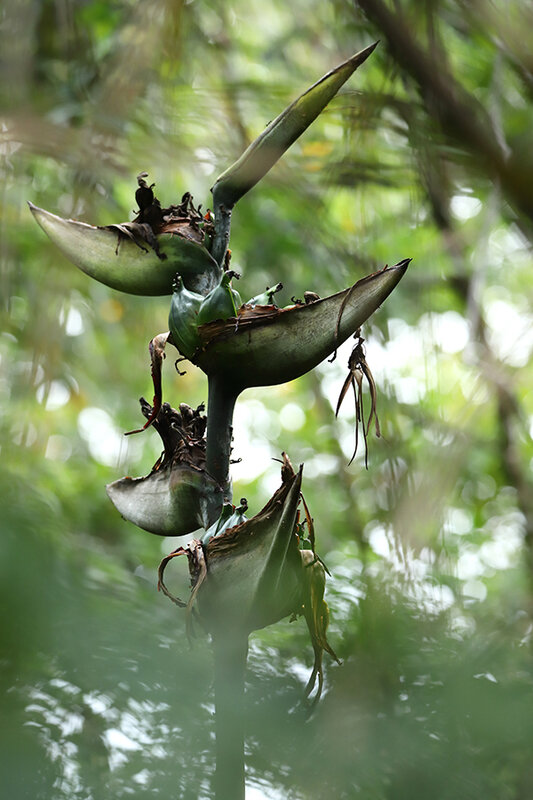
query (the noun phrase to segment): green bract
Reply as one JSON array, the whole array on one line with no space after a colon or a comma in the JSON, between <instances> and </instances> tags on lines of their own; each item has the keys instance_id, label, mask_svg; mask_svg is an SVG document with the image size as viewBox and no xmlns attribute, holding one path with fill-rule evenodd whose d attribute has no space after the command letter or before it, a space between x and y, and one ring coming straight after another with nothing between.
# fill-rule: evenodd
<instances>
[{"instance_id":1,"label":"green bract","mask_svg":"<svg viewBox=\"0 0 533 800\"><path fill-rule=\"evenodd\" d=\"M377 42L356 54L328 73L290 105L264 129L235 163L219 176L212 189L216 216L221 205L229 209L264 176L283 154L317 117L356 69L363 63L376 47Z\"/></svg>"},{"instance_id":2,"label":"green bract","mask_svg":"<svg viewBox=\"0 0 533 800\"><path fill-rule=\"evenodd\" d=\"M278 384L292 380L310 371L328 356L363 324L387 297L404 275L410 260L406 259L398 264L367 276L346 290L306 305L296 305L287 309L268 307L242 308L239 313L237 326L234 322L215 322L203 325L198 330L201 346L193 360L211 378L216 378L237 396L244 388Z\"/></svg>"},{"instance_id":3,"label":"green bract","mask_svg":"<svg viewBox=\"0 0 533 800\"><path fill-rule=\"evenodd\" d=\"M203 296L185 288L182 278L178 275L175 280L173 293L169 315L169 327L173 342L183 355L191 359L200 345L200 341L197 331L199 309L204 300Z\"/></svg>"},{"instance_id":4,"label":"green bract","mask_svg":"<svg viewBox=\"0 0 533 800\"><path fill-rule=\"evenodd\" d=\"M300 497L302 470L295 474L290 467L284 478L282 485L259 514L219 536L212 537L206 547L207 578L198 592L198 609L208 628L218 625L219 621L230 621L235 627L249 632L273 623L292 613L298 608L301 591L301 561L295 531L296 516Z\"/></svg>"},{"instance_id":5,"label":"green bract","mask_svg":"<svg viewBox=\"0 0 533 800\"><path fill-rule=\"evenodd\" d=\"M134 478L126 477L109 484L106 488L109 497L122 516L142 529L161 536L182 536L196 530L204 525L204 514L209 498L219 493L218 488L204 472L183 464L178 464L153 472L146 477Z\"/></svg>"},{"instance_id":6,"label":"green bract","mask_svg":"<svg viewBox=\"0 0 533 800\"><path fill-rule=\"evenodd\" d=\"M172 291L172 281L176 272L180 272L187 287L204 295L208 293L219 279L220 269L206 248L191 239L177 233L161 233L156 240L163 259L142 238L138 237L133 222L106 228L97 227L78 221L64 219L29 203L30 209L39 225L64 255L84 272L95 279L117 290L136 295L170 295Z\"/></svg>"},{"instance_id":7,"label":"green bract","mask_svg":"<svg viewBox=\"0 0 533 800\"><path fill-rule=\"evenodd\" d=\"M301 497L302 466L296 474L287 456L282 453L282 484L262 510L250 520L239 519L245 505L236 509L229 503L224 504L220 518L210 527L217 535L200 540L194 539L173 551L162 560L159 569L159 588L178 605L187 607L187 630L191 630L191 612L195 604L205 627L215 636L220 630L249 633L287 617L305 616L315 655L313 669L305 691L307 697L319 683L313 703L319 699L323 684L322 656L325 649L339 664L337 656L327 641L329 610L324 598L325 567L312 550L299 550L298 509ZM164 573L170 561L182 554L188 557L192 589L188 604L174 596L165 585Z\"/></svg>"},{"instance_id":8,"label":"green bract","mask_svg":"<svg viewBox=\"0 0 533 800\"><path fill-rule=\"evenodd\" d=\"M198 325L205 324L217 320L226 320L230 318L235 318L237 314L237 309L242 305L239 293L231 287L231 280L235 273L231 270L222 274L219 284L206 296L198 312Z\"/></svg>"}]
</instances>

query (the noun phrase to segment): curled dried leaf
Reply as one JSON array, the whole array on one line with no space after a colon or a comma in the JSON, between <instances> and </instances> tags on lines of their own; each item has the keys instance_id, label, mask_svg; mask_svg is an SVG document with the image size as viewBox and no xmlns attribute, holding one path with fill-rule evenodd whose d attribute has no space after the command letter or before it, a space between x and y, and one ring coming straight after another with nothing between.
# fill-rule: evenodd
<instances>
[{"instance_id":1,"label":"curled dried leaf","mask_svg":"<svg viewBox=\"0 0 533 800\"><path fill-rule=\"evenodd\" d=\"M365 446L365 467L368 468L368 446L367 439L372 421L374 422L377 437L382 436L377 411L377 387L369 366L366 360L363 344L364 340L358 328L355 335L356 341L348 361L349 372L343 385L338 399L335 416L337 416L343 401L351 385L354 393L356 418L355 423L355 442L354 451L349 463L351 464L356 455L358 446L359 424L361 425ZM365 422L362 390L363 378L367 380L370 392L371 406L370 413L367 421Z\"/></svg>"},{"instance_id":2,"label":"curled dried leaf","mask_svg":"<svg viewBox=\"0 0 533 800\"><path fill-rule=\"evenodd\" d=\"M198 591L205 580L207 575L207 565L204 550L200 541L195 538L184 547L179 547L161 560L158 570L158 591L162 591L171 601L180 607L186 608L186 630L188 638L192 638L192 617L195 598ZM186 555L188 559L190 579L191 583L191 594L187 603L184 602L170 591L164 583L164 573L167 565L174 558L182 555Z\"/></svg>"},{"instance_id":3,"label":"curled dried leaf","mask_svg":"<svg viewBox=\"0 0 533 800\"><path fill-rule=\"evenodd\" d=\"M301 550L301 554L303 570L303 612L308 628L314 652L314 663L312 672L305 689L305 696L308 697L314 689L318 679L317 691L313 700L313 706L317 703L321 695L323 687L323 652L326 651L339 665L341 662L327 640L327 630L329 623L329 608L324 599L325 583L325 568L321 561L309 550Z\"/></svg>"},{"instance_id":4,"label":"curled dried leaf","mask_svg":"<svg viewBox=\"0 0 533 800\"><path fill-rule=\"evenodd\" d=\"M146 423L140 428L126 432L125 436L142 432L148 428L155 420L161 408L162 400L162 380L161 376L162 362L165 357L165 347L169 337L169 331L165 333L159 334L150 341L149 346L151 365L151 375L154 388L153 407Z\"/></svg>"}]
</instances>

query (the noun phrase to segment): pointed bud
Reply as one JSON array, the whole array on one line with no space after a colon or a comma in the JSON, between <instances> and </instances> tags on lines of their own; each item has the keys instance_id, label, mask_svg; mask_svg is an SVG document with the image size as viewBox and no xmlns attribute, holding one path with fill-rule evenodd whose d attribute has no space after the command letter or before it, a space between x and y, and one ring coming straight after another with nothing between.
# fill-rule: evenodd
<instances>
[{"instance_id":1,"label":"pointed bud","mask_svg":"<svg viewBox=\"0 0 533 800\"><path fill-rule=\"evenodd\" d=\"M274 120L265 129L250 145L237 161L218 178L212 189L215 209L215 215L220 204L228 210L267 173L283 154L317 117L353 73L368 57L376 47L377 42L353 56L325 75L289 106Z\"/></svg>"},{"instance_id":2,"label":"pointed bud","mask_svg":"<svg viewBox=\"0 0 533 800\"><path fill-rule=\"evenodd\" d=\"M198 322L198 313L204 299L202 295L186 289L180 275L176 277L169 315L169 327L173 342L183 355L191 359L200 345L200 341L197 330Z\"/></svg>"}]
</instances>

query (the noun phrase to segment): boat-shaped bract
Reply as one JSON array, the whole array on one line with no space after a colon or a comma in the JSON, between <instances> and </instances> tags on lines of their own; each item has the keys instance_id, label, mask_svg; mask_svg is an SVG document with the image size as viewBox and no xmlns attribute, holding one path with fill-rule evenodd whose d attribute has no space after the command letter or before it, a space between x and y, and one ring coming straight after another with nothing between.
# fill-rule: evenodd
<instances>
[{"instance_id":1,"label":"boat-shaped bract","mask_svg":"<svg viewBox=\"0 0 533 800\"><path fill-rule=\"evenodd\" d=\"M215 286L220 277L221 271L208 250L191 236L187 236L187 225L180 226L179 232L159 234L156 238L158 252L137 233L139 227L134 223L125 223L104 227L98 227L74 220L62 218L30 203L30 209L41 228L66 257L88 275L112 288L135 295L159 296L172 294L172 283L177 271L181 275L187 288L205 296Z\"/></svg>"},{"instance_id":2,"label":"boat-shaped bract","mask_svg":"<svg viewBox=\"0 0 533 800\"><path fill-rule=\"evenodd\" d=\"M282 309L272 306L242 307L237 318L203 325L197 328L202 347L192 360L210 377L216 376L237 393L248 387L272 385L290 381L310 371L332 353L368 319L392 291L404 275L410 260L406 259L398 264L365 277L346 290L313 302Z\"/></svg>"}]
</instances>

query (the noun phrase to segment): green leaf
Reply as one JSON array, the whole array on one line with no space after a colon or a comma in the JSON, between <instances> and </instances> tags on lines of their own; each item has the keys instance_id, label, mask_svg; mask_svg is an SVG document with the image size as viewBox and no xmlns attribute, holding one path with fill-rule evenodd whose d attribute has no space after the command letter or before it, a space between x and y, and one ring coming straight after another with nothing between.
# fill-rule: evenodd
<instances>
[{"instance_id":1,"label":"green leaf","mask_svg":"<svg viewBox=\"0 0 533 800\"><path fill-rule=\"evenodd\" d=\"M264 176L284 153L317 117L357 68L363 63L376 47L376 42L353 56L325 75L290 105L274 120L265 129L250 145L237 161L219 176L212 189L214 201L215 215L220 205L230 208Z\"/></svg>"}]
</instances>

